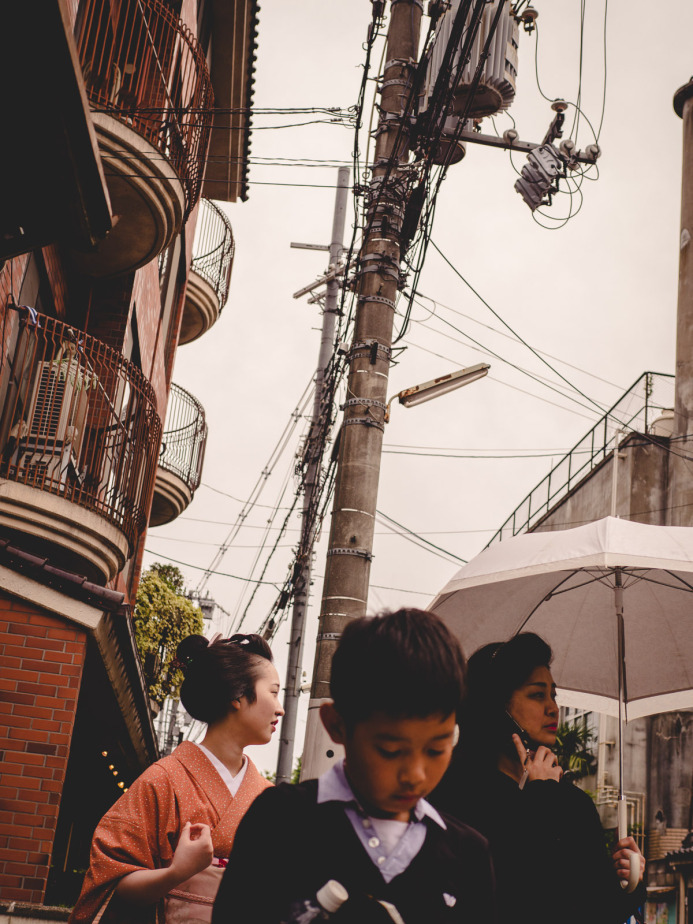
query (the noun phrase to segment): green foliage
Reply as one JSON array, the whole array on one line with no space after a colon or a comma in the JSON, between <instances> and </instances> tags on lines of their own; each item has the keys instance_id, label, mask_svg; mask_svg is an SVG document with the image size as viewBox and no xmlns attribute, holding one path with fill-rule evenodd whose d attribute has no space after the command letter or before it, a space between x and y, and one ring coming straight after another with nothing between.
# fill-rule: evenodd
<instances>
[{"instance_id":1,"label":"green foliage","mask_svg":"<svg viewBox=\"0 0 693 924\"><path fill-rule=\"evenodd\" d=\"M133 619L136 643L142 660L149 696L160 705L168 696L177 697L183 678L182 671L171 666L177 647L181 640L189 635L203 633L203 620L201 611L175 588L183 586L183 578L178 569L155 564L143 575L138 588Z\"/></svg>"},{"instance_id":2,"label":"green foliage","mask_svg":"<svg viewBox=\"0 0 693 924\"><path fill-rule=\"evenodd\" d=\"M301 756L297 760L292 772L290 783L295 785L299 783L302 763ZM262 772L262 776L271 782L276 784L276 772L265 770Z\"/></svg>"},{"instance_id":3,"label":"green foliage","mask_svg":"<svg viewBox=\"0 0 693 924\"><path fill-rule=\"evenodd\" d=\"M171 564L153 563L149 570L161 578L165 583L169 585L174 592L180 595L184 594L184 578L182 573L178 567Z\"/></svg>"},{"instance_id":4,"label":"green foliage","mask_svg":"<svg viewBox=\"0 0 693 924\"><path fill-rule=\"evenodd\" d=\"M592 773L594 769L595 758L589 749L594 736L583 722L576 723L560 723L557 728L555 745L553 749L559 764L564 771L571 771L574 779L580 779Z\"/></svg>"}]
</instances>

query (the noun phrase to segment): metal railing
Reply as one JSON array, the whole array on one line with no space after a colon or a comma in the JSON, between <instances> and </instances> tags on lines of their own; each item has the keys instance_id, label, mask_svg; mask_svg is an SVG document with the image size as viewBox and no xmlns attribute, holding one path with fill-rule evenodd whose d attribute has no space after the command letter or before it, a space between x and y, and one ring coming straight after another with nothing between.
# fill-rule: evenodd
<instances>
[{"instance_id":1,"label":"metal railing","mask_svg":"<svg viewBox=\"0 0 693 924\"><path fill-rule=\"evenodd\" d=\"M607 458L613 450L616 433L620 430L648 433L652 422L662 409L673 408L674 394L674 375L645 372L618 400L573 448L554 465L547 475L523 500L489 541L488 545L531 529L559 501L564 497L590 472Z\"/></svg>"},{"instance_id":2,"label":"metal railing","mask_svg":"<svg viewBox=\"0 0 693 924\"><path fill-rule=\"evenodd\" d=\"M199 197L212 121L213 91L203 51L186 25L160 0L138 0L116 4L93 0L82 0L78 17L76 39L88 95L94 110L114 115L143 136L167 158L180 178L186 193L186 218Z\"/></svg>"},{"instance_id":3,"label":"metal railing","mask_svg":"<svg viewBox=\"0 0 693 924\"><path fill-rule=\"evenodd\" d=\"M224 306L228 296L235 246L231 224L223 211L208 199L202 198L200 205L200 211L194 237L193 248L192 270L205 279L214 288L221 310Z\"/></svg>"},{"instance_id":4,"label":"metal railing","mask_svg":"<svg viewBox=\"0 0 693 924\"><path fill-rule=\"evenodd\" d=\"M208 431L203 407L195 397L176 384L171 384L160 454L158 462L159 466L183 480L192 494L200 484Z\"/></svg>"},{"instance_id":5,"label":"metal railing","mask_svg":"<svg viewBox=\"0 0 693 924\"><path fill-rule=\"evenodd\" d=\"M8 348L2 359L0 381L0 477L56 495L102 515L126 536L132 554L138 536L145 529L154 484L161 433L161 424L152 387L140 370L116 351L91 336L56 319L22 309L8 310Z\"/></svg>"}]
</instances>

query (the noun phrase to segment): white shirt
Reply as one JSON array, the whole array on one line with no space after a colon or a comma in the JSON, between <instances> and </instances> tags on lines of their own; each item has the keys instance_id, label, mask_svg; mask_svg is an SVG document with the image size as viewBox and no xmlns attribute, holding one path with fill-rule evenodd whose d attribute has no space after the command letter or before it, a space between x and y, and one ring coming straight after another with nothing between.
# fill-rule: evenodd
<instances>
[{"instance_id":1,"label":"white shirt","mask_svg":"<svg viewBox=\"0 0 693 924\"><path fill-rule=\"evenodd\" d=\"M229 770L208 748L203 745L198 743L196 746L201 750L213 765L228 788L232 796L235 796L244 778L248 764L248 759L246 755L243 755L243 760L242 767L234 777Z\"/></svg>"}]
</instances>

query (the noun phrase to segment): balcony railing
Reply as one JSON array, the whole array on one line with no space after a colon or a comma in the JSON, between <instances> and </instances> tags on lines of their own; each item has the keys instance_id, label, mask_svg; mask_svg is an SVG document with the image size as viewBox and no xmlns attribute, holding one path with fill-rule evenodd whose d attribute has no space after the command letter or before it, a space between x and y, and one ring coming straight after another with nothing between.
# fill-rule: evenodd
<instances>
[{"instance_id":1,"label":"balcony railing","mask_svg":"<svg viewBox=\"0 0 693 924\"><path fill-rule=\"evenodd\" d=\"M172 384L168 403L164 430L158 463L160 467L180 478L193 494L200 483L208 430L203 407L195 397L176 384Z\"/></svg>"},{"instance_id":2,"label":"balcony railing","mask_svg":"<svg viewBox=\"0 0 693 924\"><path fill-rule=\"evenodd\" d=\"M488 545L531 529L560 500L613 451L617 431L621 429L647 433L656 416L664 409L673 407L674 393L674 375L647 372L643 374L568 453L552 468L548 474L523 500L489 541Z\"/></svg>"},{"instance_id":3,"label":"balcony railing","mask_svg":"<svg viewBox=\"0 0 693 924\"><path fill-rule=\"evenodd\" d=\"M108 113L120 119L148 140L173 166L186 191L186 218L199 196L212 121L213 91L203 51L190 31L161 0L139 0L135 3L105 3L100 0L83 0L80 6L76 39L87 90L93 110Z\"/></svg>"},{"instance_id":4,"label":"balcony railing","mask_svg":"<svg viewBox=\"0 0 693 924\"><path fill-rule=\"evenodd\" d=\"M161 430L153 389L140 370L116 351L92 337L53 318L20 309L8 311L8 344L0 375L0 477L59 496L108 519L126 538L132 554L138 535L145 529L155 477Z\"/></svg>"},{"instance_id":5,"label":"balcony railing","mask_svg":"<svg viewBox=\"0 0 693 924\"><path fill-rule=\"evenodd\" d=\"M224 307L228 296L235 246L231 225L225 214L210 200L203 198L200 204L200 212L195 232L193 251L192 269L212 286L217 296L220 310Z\"/></svg>"}]
</instances>

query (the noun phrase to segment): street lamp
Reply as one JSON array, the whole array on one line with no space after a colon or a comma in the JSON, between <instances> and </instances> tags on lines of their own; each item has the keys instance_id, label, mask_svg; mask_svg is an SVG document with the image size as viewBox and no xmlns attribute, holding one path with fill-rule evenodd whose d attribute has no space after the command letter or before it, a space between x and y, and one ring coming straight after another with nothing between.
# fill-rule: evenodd
<instances>
[{"instance_id":1,"label":"street lamp","mask_svg":"<svg viewBox=\"0 0 693 924\"><path fill-rule=\"evenodd\" d=\"M490 365L484 362L473 365L401 391L388 401L384 418L385 422L389 422L391 404L396 398L404 407L412 407L464 386L487 375Z\"/></svg>"}]
</instances>

